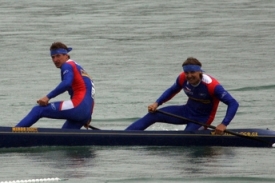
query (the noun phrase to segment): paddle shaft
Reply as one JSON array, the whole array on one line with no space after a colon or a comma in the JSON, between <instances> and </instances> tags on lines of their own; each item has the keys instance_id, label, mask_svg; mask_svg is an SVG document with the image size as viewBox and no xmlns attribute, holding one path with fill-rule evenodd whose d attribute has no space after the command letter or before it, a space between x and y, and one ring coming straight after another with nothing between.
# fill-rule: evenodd
<instances>
[{"instance_id":1,"label":"paddle shaft","mask_svg":"<svg viewBox=\"0 0 275 183\"><path fill-rule=\"evenodd\" d=\"M89 128L93 129L94 130L101 130L98 128L94 127L90 125L89 124Z\"/></svg>"},{"instance_id":2,"label":"paddle shaft","mask_svg":"<svg viewBox=\"0 0 275 183\"><path fill-rule=\"evenodd\" d=\"M170 113L160 110L156 110L156 112L157 112L170 116L184 120L200 125L208 128L215 129L217 128L215 126L206 124L196 121L180 116ZM264 143L265 143L272 147L273 145L273 144L267 141L260 139L256 137L248 136L233 132L234 131L224 130L225 133L226 131L226 133L240 137L249 139L258 141Z\"/></svg>"}]
</instances>

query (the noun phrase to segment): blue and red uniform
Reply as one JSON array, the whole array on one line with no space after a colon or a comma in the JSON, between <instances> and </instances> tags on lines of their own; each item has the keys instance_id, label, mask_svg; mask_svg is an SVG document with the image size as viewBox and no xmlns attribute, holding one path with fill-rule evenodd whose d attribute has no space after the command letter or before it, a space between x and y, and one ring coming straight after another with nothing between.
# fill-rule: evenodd
<instances>
[{"instance_id":1,"label":"blue and red uniform","mask_svg":"<svg viewBox=\"0 0 275 183\"><path fill-rule=\"evenodd\" d=\"M213 121L220 101L228 105L227 112L222 122L226 127L233 118L239 106L237 102L219 83L216 79L206 74L202 74L203 76L201 82L196 86L191 85L186 79L185 73L183 71L177 78L175 83L162 94L156 101L160 105L166 102L172 98L183 89L188 98L188 102L184 105L175 106L168 106L161 109L163 111L171 113L177 115L206 124L211 124ZM202 126L177 118L173 117L160 113L149 113L129 126L126 130L143 130L156 122L163 122L173 124L187 124L185 130L186 131L197 130Z\"/></svg>"},{"instance_id":2,"label":"blue and red uniform","mask_svg":"<svg viewBox=\"0 0 275 183\"><path fill-rule=\"evenodd\" d=\"M67 119L62 127L63 128L76 129L80 129L84 125L90 120L93 111L94 101L94 95L95 91L93 82L89 76L83 68L74 61L69 59L61 67L61 83L53 90L46 96L50 99L53 98L67 91L70 96L70 100L54 102L50 103L46 106L40 106L38 105L33 108L28 115L19 122L15 127L27 127L31 126L41 118L43 117L55 119Z\"/></svg>"}]
</instances>

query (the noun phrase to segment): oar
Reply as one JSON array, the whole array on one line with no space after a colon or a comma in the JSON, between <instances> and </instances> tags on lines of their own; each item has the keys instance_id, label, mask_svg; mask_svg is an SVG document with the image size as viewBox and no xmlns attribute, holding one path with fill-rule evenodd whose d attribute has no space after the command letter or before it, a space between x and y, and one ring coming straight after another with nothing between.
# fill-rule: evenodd
<instances>
[{"instance_id":1,"label":"oar","mask_svg":"<svg viewBox=\"0 0 275 183\"><path fill-rule=\"evenodd\" d=\"M89 129L90 128L94 130L100 130L100 129L93 126L89 125Z\"/></svg>"},{"instance_id":2,"label":"oar","mask_svg":"<svg viewBox=\"0 0 275 183\"><path fill-rule=\"evenodd\" d=\"M156 110L156 112L157 112L170 116L184 120L189 121L196 124L207 127L207 128L216 129L216 127L212 125L204 124L200 122L196 121L180 116L170 113L160 110ZM249 139L258 141L264 143L265 143L272 147L275 147L275 143L272 143L256 137L248 136L233 132L234 131L224 130L225 133L226 131L226 133L240 137Z\"/></svg>"},{"instance_id":3,"label":"oar","mask_svg":"<svg viewBox=\"0 0 275 183\"><path fill-rule=\"evenodd\" d=\"M91 125L90 126L91 118L87 123L87 124L83 126L87 129L89 128L95 130L100 130L100 129L95 127Z\"/></svg>"}]
</instances>

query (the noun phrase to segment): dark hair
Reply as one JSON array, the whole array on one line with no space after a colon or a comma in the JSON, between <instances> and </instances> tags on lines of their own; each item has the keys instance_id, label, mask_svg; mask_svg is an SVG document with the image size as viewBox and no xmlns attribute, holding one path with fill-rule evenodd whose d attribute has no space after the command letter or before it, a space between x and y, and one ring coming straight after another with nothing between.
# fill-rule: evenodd
<instances>
[{"instance_id":1,"label":"dark hair","mask_svg":"<svg viewBox=\"0 0 275 183\"><path fill-rule=\"evenodd\" d=\"M201 62L197 59L193 57L189 57L183 62L182 66L189 65L197 65L202 66Z\"/></svg>"},{"instance_id":2,"label":"dark hair","mask_svg":"<svg viewBox=\"0 0 275 183\"><path fill-rule=\"evenodd\" d=\"M64 43L60 42L56 42L52 43L52 45L50 46L50 50L53 50L61 48L66 49L68 51L69 51L68 48ZM70 59L70 55L68 55L69 60Z\"/></svg>"},{"instance_id":3,"label":"dark hair","mask_svg":"<svg viewBox=\"0 0 275 183\"><path fill-rule=\"evenodd\" d=\"M56 42L52 43L52 44L50 48L50 50L55 50L56 49L63 48L67 50L68 50L67 46L61 42Z\"/></svg>"}]
</instances>

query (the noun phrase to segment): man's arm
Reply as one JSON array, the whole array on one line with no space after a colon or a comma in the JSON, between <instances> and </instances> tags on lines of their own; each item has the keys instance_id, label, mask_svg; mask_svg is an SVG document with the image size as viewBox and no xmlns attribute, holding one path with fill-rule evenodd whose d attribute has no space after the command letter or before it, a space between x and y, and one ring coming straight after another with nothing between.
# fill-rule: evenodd
<instances>
[{"instance_id":1,"label":"man's arm","mask_svg":"<svg viewBox=\"0 0 275 183\"><path fill-rule=\"evenodd\" d=\"M221 101L227 105L227 109L226 114L222 122L223 125L227 126L231 121L234 117L238 109L239 105L237 101L220 85L217 85L214 91L215 96Z\"/></svg>"},{"instance_id":2,"label":"man's arm","mask_svg":"<svg viewBox=\"0 0 275 183\"><path fill-rule=\"evenodd\" d=\"M184 78L183 79L183 75L179 75L176 80L176 82L161 95L156 101L157 104L158 102L158 105L162 105L164 103L168 101L172 98L178 93L181 91Z\"/></svg>"},{"instance_id":3,"label":"man's arm","mask_svg":"<svg viewBox=\"0 0 275 183\"><path fill-rule=\"evenodd\" d=\"M66 64L66 63L62 65L61 70L62 76L62 80L59 85L46 96L47 97L50 99L55 97L59 95L60 94L64 93L72 84L73 78L74 77L73 72L72 66L70 64Z\"/></svg>"}]
</instances>

